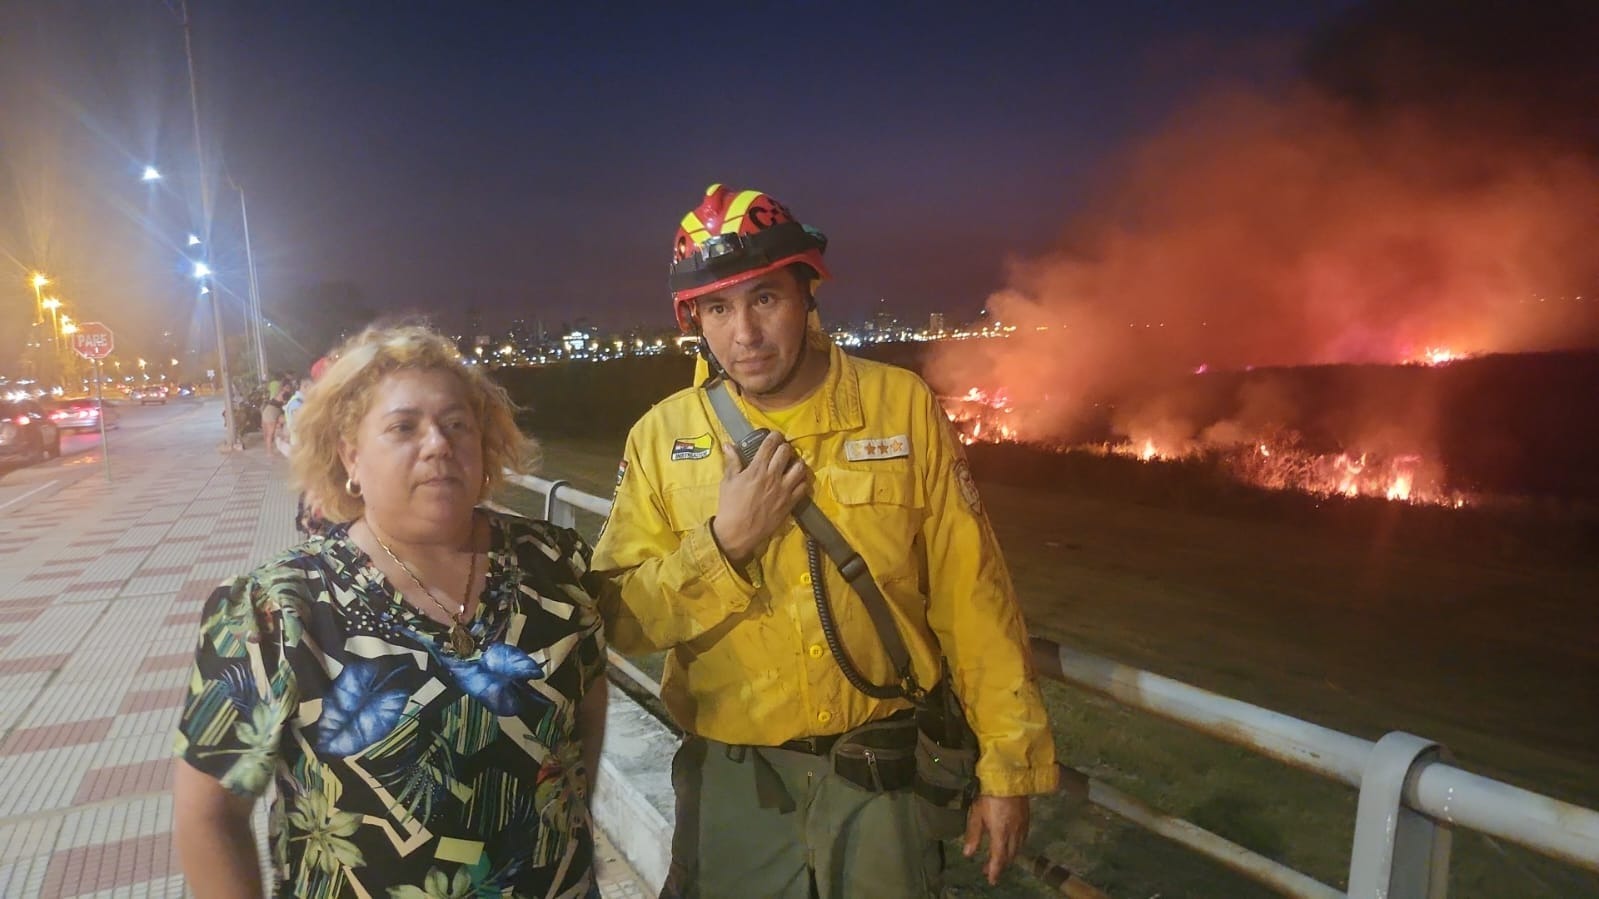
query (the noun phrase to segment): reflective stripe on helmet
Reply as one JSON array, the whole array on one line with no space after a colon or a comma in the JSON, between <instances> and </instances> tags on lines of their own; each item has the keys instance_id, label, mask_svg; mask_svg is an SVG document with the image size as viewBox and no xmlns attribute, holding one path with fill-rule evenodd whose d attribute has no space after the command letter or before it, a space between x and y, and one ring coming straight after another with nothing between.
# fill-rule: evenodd
<instances>
[{"instance_id":1,"label":"reflective stripe on helmet","mask_svg":"<svg viewBox=\"0 0 1599 899\"><path fill-rule=\"evenodd\" d=\"M750 205L762 195L759 191L747 190L740 193L729 206L719 233L725 235L738 233L744 217Z\"/></svg>"}]
</instances>

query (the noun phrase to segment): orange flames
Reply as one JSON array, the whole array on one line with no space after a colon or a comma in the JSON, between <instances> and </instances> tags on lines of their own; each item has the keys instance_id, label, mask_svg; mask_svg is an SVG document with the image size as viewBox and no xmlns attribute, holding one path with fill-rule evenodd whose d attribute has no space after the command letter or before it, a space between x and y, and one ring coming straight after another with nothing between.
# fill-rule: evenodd
<instances>
[{"instance_id":1,"label":"orange flames","mask_svg":"<svg viewBox=\"0 0 1599 899\"><path fill-rule=\"evenodd\" d=\"M1408 364L1434 366L1443 365L1469 358L1477 354L1459 352L1444 346L1429 346L1412 358L1405 361Z\"/></svg>"},{"instance_id":2,"label":"orange flames","mask_svg":"<svg viewBox=\"0 0 1599 899\"><path fill-rule=\"evenodd\" d=\"M1032 442L1044 448L1126 457L1153 464L1192 460L1209 460L1240 481L1270 490L1298 491L1320 496L1382 499L1395 502L1462 507L1468 502L1465 495L1447 488L1442 467L1415 453L1382 454L1352 449L1336 452L1316 452L1296 432L1282 431L1234 443L1174 442L1151 435L1134 435L1124 440L1101 444L1056 445L1027 440L1022 424L1023 416L1011 404L1003 390L989 391L973 388L961 397L941 400L962 444Z\"/></svg>"},{"instance_id":3,"label":"orange flames","mask_svg":"<svg viewBox=\"0 0 1599 899\"><path fill-rule=\"evenodd\" d=\"M957 427L957 435L963 444L970 445L978 442L997 443L1016 442L1020 440L1013 416L1015 411L1005 391L1001 389L991 392L973 386L960 398L941 398L946 414Z\"/></svg>"}]
</instances>

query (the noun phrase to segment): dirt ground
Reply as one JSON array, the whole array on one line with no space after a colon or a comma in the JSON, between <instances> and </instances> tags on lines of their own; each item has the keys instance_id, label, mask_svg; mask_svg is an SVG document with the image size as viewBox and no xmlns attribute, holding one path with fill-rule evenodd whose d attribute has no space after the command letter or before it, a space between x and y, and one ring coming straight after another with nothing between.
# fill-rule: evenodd
<instances>
[{"instance_id":1,"label":"dirt ground","mask_svg":"<svg viewBox=\"0 0 1599 899\"><path fill-rule=\"evenodd\" d=\"M1140 490L1137 502L1116 499L1114 485L1053 483L1043 490L985 480L979 456L973 462L1033 633L1297 717L1373 739L1390 730L1406 730L1441 742L1470 770L1590 807L1599 807L1599 630L1594 629L1599 560L1579 552L1546 552L1514 539L1484 553L1480 539L1453 546L1433 531L1436 510L1353 515L1337 508L1253 518L1232 508L1217 514ZM1346 878L1355 793L1091 695L1051 684L1046 690L1060 750L1070 764L1158 806L1337 886ZM1185 851L1083 804L1059 798L1037 801L1031 844L1114 896L1248 897L1273 895ZM1470 834L1459 834L1454 843L1451 897L1599 897L1599 878ZM549 441L544 469L599 495L609 495L621 441ZM997 891L977 886L973 866L958 862L951 870L952 894L1033 896L1055 894L1030 876L1010 873Z\"/></svg>"}]
</instances>

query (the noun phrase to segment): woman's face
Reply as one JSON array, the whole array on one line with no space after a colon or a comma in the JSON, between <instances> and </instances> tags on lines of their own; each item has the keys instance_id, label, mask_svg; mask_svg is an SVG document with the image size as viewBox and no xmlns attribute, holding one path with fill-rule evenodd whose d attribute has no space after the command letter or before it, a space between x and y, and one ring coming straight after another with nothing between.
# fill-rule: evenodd
<instances>
[{"instance_id":1,"label":"woman's face","mask_svg":"<svg viewBox=\"0 0 1599 899\"><path fill-rule=\"evenodd\" d=\"M370 405L359 423L354 440L341 443L341 457L353 481L358 485L369 516L375 517L381 529L423 537L430 524L445 525L459 521L477 502L483 482L482 435L462 380L447 372L435 370L403 370L389 374L374 388Z\"/></svg>"}]
</instances>

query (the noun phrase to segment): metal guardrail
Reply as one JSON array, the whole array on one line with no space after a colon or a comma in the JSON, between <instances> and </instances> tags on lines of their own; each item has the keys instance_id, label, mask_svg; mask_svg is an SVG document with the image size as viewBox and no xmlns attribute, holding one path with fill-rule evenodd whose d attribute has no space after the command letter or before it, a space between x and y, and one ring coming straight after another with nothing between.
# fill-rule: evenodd
<instances>
[{"instance_id":1,"label":"metal guardrail","mask_svg":"<svg viewBox=\"0 0 1599 899\"><path fill-rule=\"evenodd\" d=\"M1314 899L1445 899L1452 829L1463 826L1588 870L1599 872L1599 812L1484 777L1451 765L1446 748L1403 731L1390 733L1375 742L1356 737L1035 637L1030 646L1039 672L1359 790L1347 893L1185 820L1170 816L1076 769L1061 765L1062 789L1205 856L1284 895ZM510 481L545 496L545 518L570 528L577 509L608 516L611 502L571 488L568 482L513 474ZM629 678L659 696L659 684L613 652Z\"/></svg>"}]
</instances>

